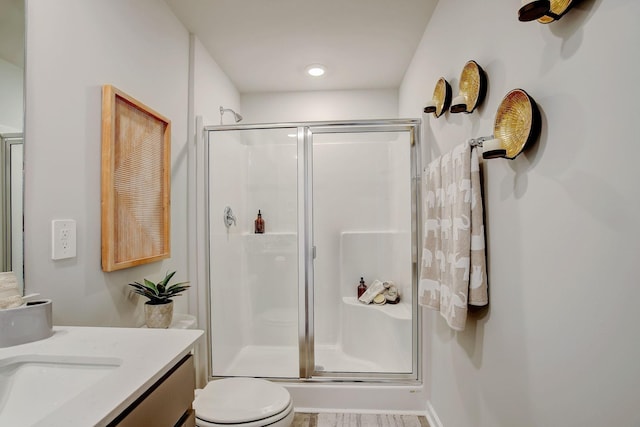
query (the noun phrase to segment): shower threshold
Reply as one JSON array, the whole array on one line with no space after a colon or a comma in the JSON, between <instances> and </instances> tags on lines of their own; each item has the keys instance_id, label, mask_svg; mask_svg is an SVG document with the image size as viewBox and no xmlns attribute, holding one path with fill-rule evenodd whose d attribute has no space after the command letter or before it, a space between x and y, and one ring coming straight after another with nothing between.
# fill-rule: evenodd
<instances>
[{"instance_id":1,"label":"shower threshold","mask_svg":"<svg viewBox=\"0 0 640 427\"><path fill-rule=\"evenodd\" d=\"M214 370L214 376L245 376L271 378L297 378L299 371L299 351L297 346L272 346L250 345L242 348L237 354L226 369ZM385 372L384 367L370 361L351 356L343 352L339 345L315 345L315 365L317 371L346 372L358 373L363 372Z\"/></svg>"}]
</instances>

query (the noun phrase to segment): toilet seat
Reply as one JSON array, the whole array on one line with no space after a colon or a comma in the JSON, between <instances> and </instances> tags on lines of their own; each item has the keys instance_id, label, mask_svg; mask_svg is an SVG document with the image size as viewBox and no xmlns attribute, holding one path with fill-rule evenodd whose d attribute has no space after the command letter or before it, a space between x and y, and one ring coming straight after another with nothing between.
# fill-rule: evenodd
<instances>
[{"instance_id":1,"label":"toilet seat","mask_svg":"<svg viewBox=\"0 0 640 427\"><path fill-rule=\"evenodd\" d=\"M277 423L288 418L293 418L293 403L287 390L283 387L265 380L252 378L228 378L209 382L205 388L197 393L193 405L196 415L196 424L201 427L239 425L245 427L264 426ZM289 425L283 421L282 425Z\"/></svg>"},{"instance_id":2,"label":"toilet seat","mask_svg":"<svg viewBox=\"0 0 640 427\"><path fill-rule=\"evenodd\" d=\"M291 402L290 405L282 412L271 417L256 421L243 423L217 423L211 422L201 419L196 415L196 427L263 427L267 426L272 427L287 427L291 426L294 417L293 406Z\"/></svg>"}]
</instances>

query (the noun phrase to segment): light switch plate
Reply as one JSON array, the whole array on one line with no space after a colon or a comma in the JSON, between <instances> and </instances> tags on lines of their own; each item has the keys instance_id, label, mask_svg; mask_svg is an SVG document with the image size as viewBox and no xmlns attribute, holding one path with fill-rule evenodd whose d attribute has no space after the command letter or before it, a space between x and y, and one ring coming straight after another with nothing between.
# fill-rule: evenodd
<instances>
[{"instance_id":1,"label":"light switch plate","mask_svg":"<svg viewBox=\"0 0 640 427\"><path fill-rule=\"evenodd\" d=\"M52 220L52 260L58 260L76 257L76 220L67 219L65 220Z\"/></svg>"}]
</instances>

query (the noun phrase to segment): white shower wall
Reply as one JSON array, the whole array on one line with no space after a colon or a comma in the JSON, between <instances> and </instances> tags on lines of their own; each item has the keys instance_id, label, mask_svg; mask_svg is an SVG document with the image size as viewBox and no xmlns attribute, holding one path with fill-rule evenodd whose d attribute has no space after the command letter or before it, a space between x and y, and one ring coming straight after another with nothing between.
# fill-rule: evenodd
<instances>
[{"instance_id":1,"label":"white shower wall","mask_svg":"<svg viewBox=\"0 0 640 427\"><path fill-rule=\"evenodd\" d=\"M343 234L348 233L407 233L411 223L409 198L402 204L394 203L394 190L397 186L408 185L409 175L407 168L392 168L390 159L396 151L408 151L408 146L389 139L389 135L378 140L353 136L341 135L342 143L333 142L334 135L316 135L314 141L314 243L317 248L314 283L315 289L315 320L316 344L340 343L343 325L343 297L356 297L360 276L370 285L374 280L393 280L403 287L401 291L403 298L410 295L405 285L410 288L410 277L401 277L388 270L372 268L374 263L358 263L359 260L376 259L381 262L376 265L392 265L391 259L381 260L376 257L377 246L362 245L360 254L343 250ZM401 223L403 218L405 223L404 231L393 225ZM361 265L360 269L350 269L354 265Z\"/></svg>"},{"instance_id":2,"label":"white shower wall","mask_svg":"<svg viewBox=\"0 0 640 427\"><path fill-rule=\"evenodd\" d=\"M295 376L298 372L297 357L297 236L297 165L295 140L286 136L290 131L279 129L271 132L215 132L210 144L210 238L211 242L210 269L211 315L213 375ZM261 373L238 367L237 359L255 347L289 347L292 361L277 367L277 371ZM262 213L266 226L266 234L254 234L254 223L259 209ZM222 219L224 210L229 205L236 217L236 224L227 229ZM271 365L263 362L257 368Z\"/></svg>"},{"instance_id":3,"label":"white shower wall","mask_svg":"<svg viewBox=\"0 0 640 427\"><path fill-rule=\"evenodd\" d=\"M241 189L246 195L248 216L243 219L245 234L245 256L243 264L246 277L245 285L250 295L252 331L251 344L263 346L286 346L292 349L291 375L297 374L298 312L298 277L297 208L297 150L295 129L277 129L268 131L243 132L244 142L247 147L247 186ZM265 223L265 234L254 234L254 223L259 210Z\"/></svg>"},{"instance_id":4,"label":"white shower wall","mask_svg":"<svg viewBox=\"0 0 640 427\"><path fill-rule=\"evenodd\" d=\"M228 319L248 317L246 288L240 285L245 282L246 273L242 270L242 262L244 242L242 238L242 224L238 223L236 227L226 228L223 222L223 213L226 206L231 207L238 218L246 218L246 192L237 189L246 188L247 176L246 147L238 142L238 134L224 134L217 142L215 148L215 156L211 156L210 171L210 194L216 196L209 199L210 207L209 231L210 235L211 283L216 285L210 287L211 300L225 302L215 306L215 310L211 310L211 334L219 339L224 345L212 347L212 357L216 365L224 366L230 363L247 341L249 323L239 322L229 325ZM215 268L218 266L227 266L227 268Z\"/></svg>"}]
</instances>

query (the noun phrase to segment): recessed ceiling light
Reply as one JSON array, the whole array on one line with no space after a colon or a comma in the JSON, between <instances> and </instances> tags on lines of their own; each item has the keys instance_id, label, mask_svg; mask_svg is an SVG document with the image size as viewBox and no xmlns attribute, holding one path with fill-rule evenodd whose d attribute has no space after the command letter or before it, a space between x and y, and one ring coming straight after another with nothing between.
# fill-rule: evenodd
<instances>
[{"instance_id":1,"label":"recessed ceiling light","mask_svg":"<svg viewBox=\"0 0 640 427\"><path fill-rule=\"evenodd\" d=\"M311 76L315 77L319 77L325 74L326 70L324 66L319 64L311 64L313 65L309 65L306 69L306 72Z\"/></svg>"}]
</instances>

